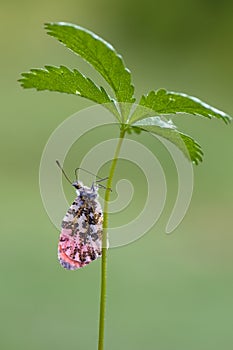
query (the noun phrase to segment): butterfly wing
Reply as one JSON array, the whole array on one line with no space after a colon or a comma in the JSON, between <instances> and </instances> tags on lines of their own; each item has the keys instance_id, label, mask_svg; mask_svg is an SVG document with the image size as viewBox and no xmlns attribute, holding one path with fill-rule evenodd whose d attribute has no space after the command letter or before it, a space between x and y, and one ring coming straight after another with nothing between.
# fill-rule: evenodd
<instances>
[{"instance_id":1,"label":"butterfly wing","mask_svg":"<svg viewBox=\"0 0 233 350\"><path fill-rule=\"evenodd\" d=\"M98 201L94 199L84 201L78 196L70 207L62 222L62 228L58 248L58 259L63 267L69 270L75 270L85 266L98 258L102 255L102 234L103 230L102 226L103 216L101 207Z\"/></svg>"}]
</instances>

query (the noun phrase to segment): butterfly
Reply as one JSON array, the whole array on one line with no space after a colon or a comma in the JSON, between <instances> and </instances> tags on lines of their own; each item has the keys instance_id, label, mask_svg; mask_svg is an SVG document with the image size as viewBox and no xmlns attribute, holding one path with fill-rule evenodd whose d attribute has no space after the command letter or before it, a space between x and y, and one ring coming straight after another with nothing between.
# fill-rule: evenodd
<instances>
[{"instance_id":1,"label":"butterfly","mask_svg":"<svg viewBox=\"0 0 233 350\"><path fill-rule=\"evenodd\" d=\"M76 181L72 183L68 178L64 172L64 171L57 160L56 162L69 182L74 186L77 196L65 215L61 225L61 231L58 246L58 259L62 267L68 270L75 270L85 266L102 256L103 215L101 206L98 200L98 191L99 187L105 187L94 182L91 187L84 186L82 182ZM104 178L98 181L106 180Z\"/></svg>"}]
</instances>

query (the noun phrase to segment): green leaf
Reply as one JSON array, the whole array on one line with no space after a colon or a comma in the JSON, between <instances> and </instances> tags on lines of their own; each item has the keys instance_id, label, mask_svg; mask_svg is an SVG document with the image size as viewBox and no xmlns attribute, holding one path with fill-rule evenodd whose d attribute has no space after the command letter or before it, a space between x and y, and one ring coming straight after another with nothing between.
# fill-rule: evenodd
<instances>
[{"instance_id":1,"label":"green leaf","mask_svg":"<svg viewBox=\"0 0 233 350\"><path fill-rule=\"evenodd\" d=\"M187 94L166 91L165 89L161 89L156 91L152 91L146 96L142 96L138 106L135 110L128 123L132 123L138 120L141 120L148 117L156 114L159 115L164 115L180 113L196 115L205 117L210 118L214 117L223 120L226 124L231 121L231 117L223 112L213 107L212 107L198 99L198 98L186 95ZM145 110L144 107L148 108L152 111Z\"/></svg>"},{"instance_id":2,"label":"green leaf","mask_svg":"<svg viewBox=\"0 0 233 350\"><path fill-rule=\"evenodd\" d=\"M140 121L136 122L131 126L134 127L141 128L142 130L153 133L166 139L177 146L183 153L187 158L196 164L202 160L203 153L200 146L194 139L187 135L182 133L177 130L175 125L170 121L168 121L159 117L151 117Z\"/></svg>"},{"instance_id":3,"label":"green leaf","mask_svg":"<svg viewBox=\"0 0 233 350\"><path fill-rule=\"evenodd\" d=\"M33 69L28 73L22 73L23 78L19 80L23 88L36 88L38 91L47 90L71 94L77 95L91 100L100 104L106 104L105 107L111 110L119 121L120 117L116 107L113 100L112 101L103 87L98 87L92 80L88 78L83 75L76 69L72 71L66 67L62 66L58 67L52 66L46 66L45 69Z\"/></svg>"},{"instance_id":4,"label":"green leaf","mask_svg":"<svg viewBox=\"0 0 233 350\"><path fill-rule=\"evenodd\" d=\"M136 100L133 98L134 88L131 84L131 75L129 70L125 66L121 57L110 44L90 31L76 25L67 23L59 22L61 23L49 23L44 26L48 30L48 34L56 38L67 47L80 56L94 67L99 72L112 88L115 93L118 102L123 102L132 103Z\"/></svg>"}]
</instances>

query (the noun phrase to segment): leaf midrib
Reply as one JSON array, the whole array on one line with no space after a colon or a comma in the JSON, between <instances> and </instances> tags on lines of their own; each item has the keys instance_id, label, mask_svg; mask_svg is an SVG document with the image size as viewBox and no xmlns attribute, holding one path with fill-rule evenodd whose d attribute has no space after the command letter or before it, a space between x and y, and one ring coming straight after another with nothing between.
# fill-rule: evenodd
<instances>
[{"instance_id":1,"label":"leaf midrib","mask_svg":"<svg viewBox=\"0 0 233 350\"><path fill-rule=\"evenodd\" d=\"M92 58L92 61L97 62L99 67L101 67L104 72L106 77L107 77L109 85L114 87L113 91L114 91L115 94L117 94L117 87L109 76L109 71L107 71L101 61L98 57L98 55L95 55L94 51L93 53L93 48L90 48L89 45L87 50L88 51L86 51L82 49L79 51L81 51L83 55L82 57L82 55L78 53L77 53L82 59L83 57L83 56L87 56L87 54L91 56ZM72 33L72 37L84 46L85 42L79 37L75 37ZM87 62L91 65L93 65L85 59L83 59ZM69 48L65 43L64 45L69 49ZM111 67L110 73L112 73L112 69ZM119 57L117 54L116 52L116 56ZM104 79L106 79L105 76ZM96 40L98 39L93 39ZM112 49L111 50L113 53ZM101 75L100 72L99 74ZM96 49L96 46L95 47ZM91 52L91 55L90 54Z\"/></svg>"}]
</instances>

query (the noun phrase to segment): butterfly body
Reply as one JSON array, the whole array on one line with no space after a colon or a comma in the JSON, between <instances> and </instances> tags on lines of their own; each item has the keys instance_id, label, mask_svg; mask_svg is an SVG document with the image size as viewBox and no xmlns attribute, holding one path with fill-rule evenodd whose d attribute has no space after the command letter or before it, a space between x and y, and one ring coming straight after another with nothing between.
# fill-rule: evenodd
<instances>
[{"instance_id":1,"label":"butterfly body","mask_svg":"<svg viewBox=\"0 0 233 350\"><path fill-rule=\"evenodd\" d=\"M62 266L66 269L71 270L75 270L85 266L100 257L101 257L102 253L103 213L100 204L97 199L98 197L98 187L93 184L91 188L84 186L81 182L77 181L72 184L76 190L77 196L76 198L68 210L62 222L62 228L58 248L58 258Z\"/></svg>"}]
</instances>

